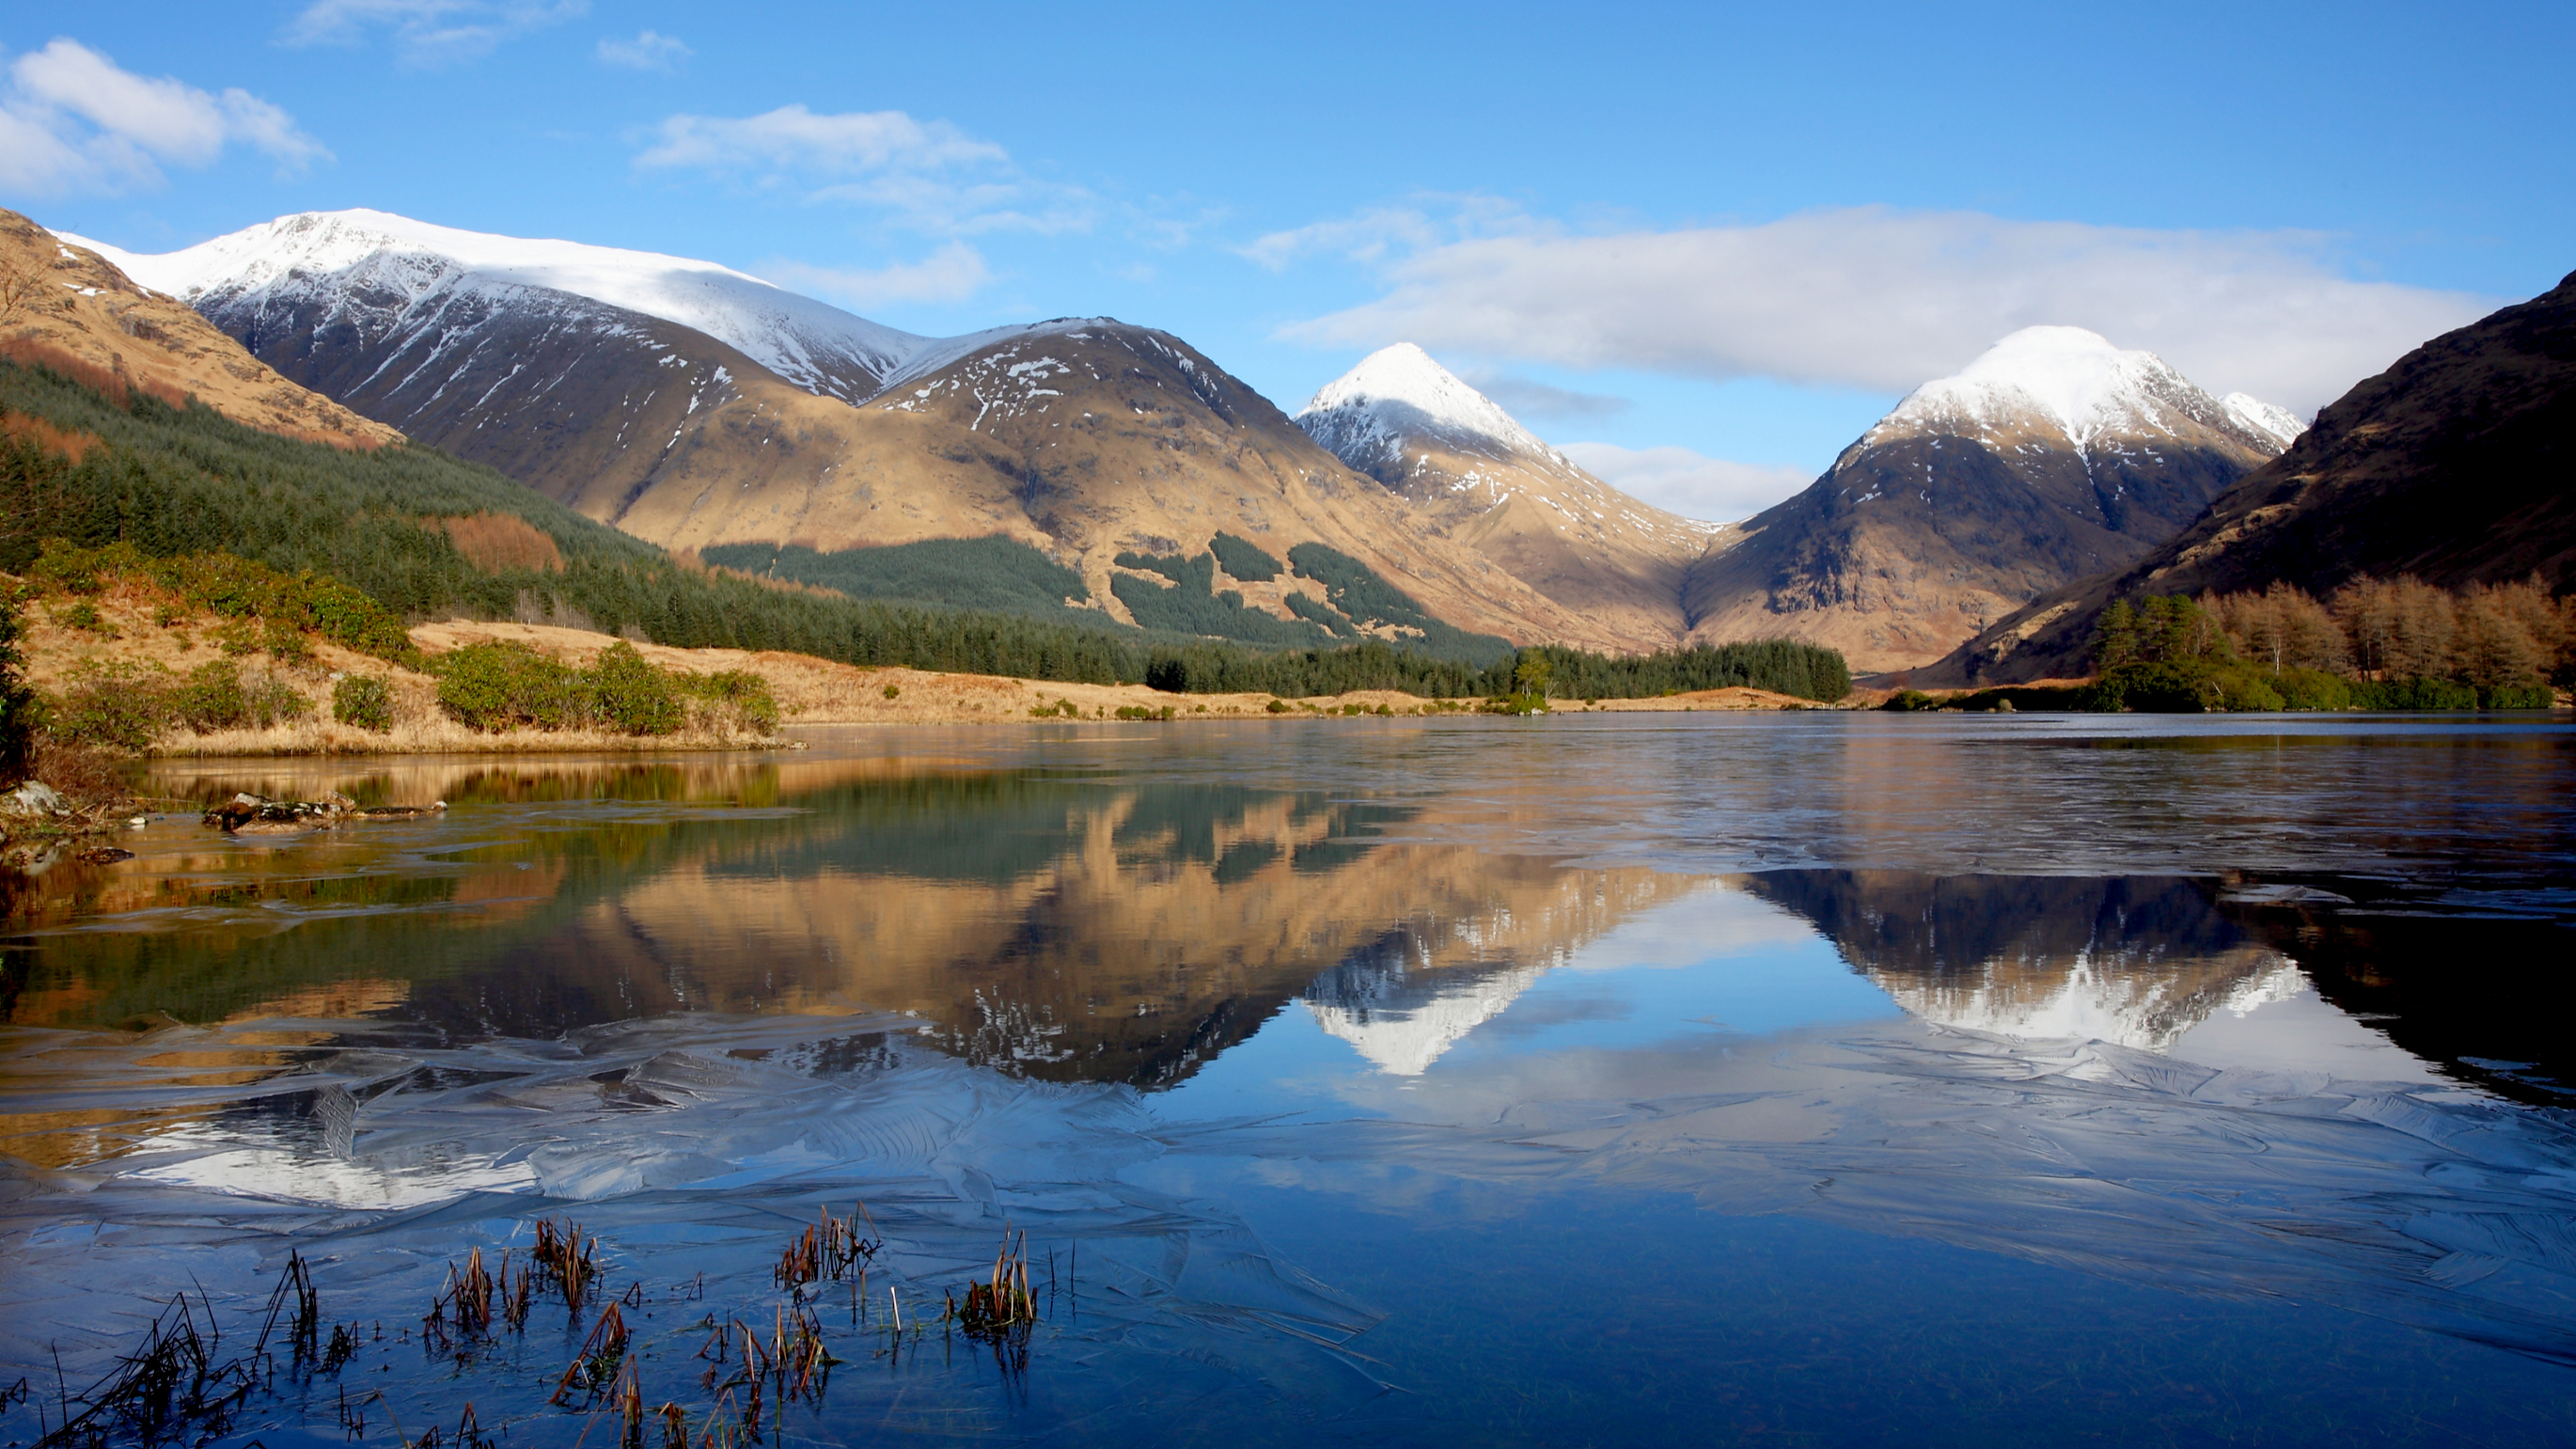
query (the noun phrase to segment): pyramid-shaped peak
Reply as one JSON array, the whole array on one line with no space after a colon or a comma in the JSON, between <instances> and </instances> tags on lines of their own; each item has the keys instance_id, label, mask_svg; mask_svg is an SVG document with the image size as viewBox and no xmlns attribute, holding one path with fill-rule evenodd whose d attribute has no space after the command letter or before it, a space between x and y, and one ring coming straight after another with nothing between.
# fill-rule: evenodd
<instances>
[{"instance_id":1,"label":"pyramid-shaped peak","mask_svg":"<svg viewBox=\"0 0 2576 1449\"><path fill-rule=\"evenodd\" d=\"M1382 431L1397 435L1431 433L1452 442L1485 439L1518 451L1545 455L1549 450L1493 401L1446 369L1417 345L1405 341L1377 350L1317 393L1297 417L1301 423L1328 415L1365 415Z\"/></svg>"},{"instance_id":2,"label":"pyramid-shaped peak","mask_svg":"<svg viewBox=\"0 0 2576 1449\"><path fill-rule=\"evenodd\" d=\"M2157 381L2182 379L2154 353L2123 349L2096 332L2073 326L2033 326L2016 331L1997 342L1948 382L1984 387L2017 389L2056 418L2071 433L2080 434L2114 405Z\"/></svg>"}]
</instances>

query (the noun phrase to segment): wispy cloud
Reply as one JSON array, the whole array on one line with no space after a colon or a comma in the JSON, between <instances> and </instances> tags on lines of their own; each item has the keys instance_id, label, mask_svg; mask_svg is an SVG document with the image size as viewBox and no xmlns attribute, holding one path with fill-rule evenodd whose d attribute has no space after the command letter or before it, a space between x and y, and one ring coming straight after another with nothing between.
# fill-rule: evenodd
<instances>
[{"instance_id":1,"label":"wispy cloud","mask_svg":"<svg viewBox=\"0 0 2576 1449\"><path fill-rule=\"evenodd\" d=\"M286 111L240 88L211 93L169 77L149 78L121 69L107 56L65 37L10 61L0 93L0 186L33 194L117 191L158 184L162 165L199 168L215 163L228 146L239 145L270 155L289 173L331 156L319 141L300 130Z\"/></svg>"},{"instance_id":2,"label":"wispy cloud","mask_svg":"<svg viewBox=\"0 0 2576 1449\"><path fill-rule=\"evenodd\" d=\"M595 53L599 62L613 67L632 70L670 72L693 55L692 48L676 38L645 29L632 39L604 37L597 42Z\"/></svg>"},{"instance_id":3,"label":"wispy cloud","mask_svg":"<svg viewBox=\"0 0 2576 1449\"><path fill-rule=\"evenodd\" d=\"M1488 397L1521 419L1575 419L1611 417L1629 411L1633 404L1625 397L1579 391L1512 374L1470 370L1465 379Z\"/></svg>"},{"instance_id":4,"label":"wispy cloud","mask_svg":"<svg viewBox=\"0 0 2576 1449\"><path fill-rule=\"evenodd\" d=\"M1673 513L1714 522L1738 522L1792 496L1813 481L1809 474L1797 469L1746 464L1710 457L1679 445L1632 449L1609 443L1578 442L1559 445L1559 450L1581 467L1632 496Z\"/></svg>"},{"instance_id":5,"label":"wispy cloud","mask_svg":"<svg viewBox=\"0 0 2576 1449\"><path fill-rule=\"evenodd\" d=\"M983 256L967 243L954 240L919 262L893 264L879 268L839 269L782 260L771 261L758 268L758 274L784 288L819 295L860 308L899 303L958 301L970 297L992 279Z\"/></svg>"},{"instance_id":6,"label":"wispy cloud","mask_svg":"<svg viewBox=\"0 0 2576 1449\"><path fill-rule=\"evenodd\" d=\"M645 172L692 172L733 184L788 191L813 201L854 203L877 209L918 230L966 235L1007 229L1051 233L1086 229L1096 213L1090 195L1079 188L1040 181L1025 174L1000 145L970 135L947 121L917 119L903 112L817 113L798 103L746 118L673 114L653 128L633 164Z\"/></svg>"},{"instance_id":7,"label":"wispy cloud","mask_svg":"<svg viewBox=\"0 0 2576 1449\"><path fill-rule=\"evenodd\" d=\"M1520 208L1498 198L1476 194L1422 193L1405 206L1371 207L1346 217L1327 219L1296 228L1269 233L1233 249L1240 255L1274 272L1314 256L1326 255L1361 263L1378 263L1393 255L1411 254L1472 237L1528 232L1536 225Z\"/></svg>"},{"instance_id":8,"label":"wispy cloud","mask_svg":"<svg viewBox=\"0 0 2576 1449\"><path fill-rule=\"evenodd\" d=\"M404 63L428 68L478 59L513 37L581 17L588 13L588 0L312 0L287 25L282 38L290 45L356 45L379 33L390 34Z\"/></svg>"},{"instance_id":9,"label":"wispy cloud","mask_svg":"<svg viewBox=\"0 0 2576 1449\"><path fill-rule=\"evenodd\" d=\"M1859 208L1808 213L1761 225L1577 236L1543 224L1497 225L1417 211L1415 223L1373 212L1336 223L1387 239L1376 266L1388 289L1379 299L1284 329L1290 337L1347 346L1402 340L1479 355L1586 368L1621 367L1721 379L1751 375L1896 393L1958 369L2003 334L2044 322L2090 327L2123 346L2151 349L2213 391L2243 390L2307 413L2424 340L2482 315L2495 299L2352 278L2336 268L2326 238L2295 232L2205 233L2010 220L1974 213ZM1296 255L1315 227L1253 243L1253 259Z\"/></svg>"}]
</instances>

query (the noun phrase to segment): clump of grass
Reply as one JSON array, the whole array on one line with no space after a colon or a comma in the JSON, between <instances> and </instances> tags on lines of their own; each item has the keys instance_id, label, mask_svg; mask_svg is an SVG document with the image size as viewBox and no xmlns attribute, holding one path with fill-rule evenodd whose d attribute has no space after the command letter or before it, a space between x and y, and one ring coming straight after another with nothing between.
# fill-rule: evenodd
<instances>
[{"instance_id":1,"label":"clump of grass","mask_svg":"<svg viewBox=\"0 0 2576 1449\"><path fill-rule=\"evenodd\" d=\"M969 1284L963 1304L951 1300L950 1310L961 1329L971 1337L990 1338L1014 1333L1036 1323L1035 1303L1028 1286L1026 1235L1023 1231L1017 1251L1012 1250L1007 1236L994 1261L989 1280Z\"/></svg>"},{"instance_id":2,"label":"clump of grass","mask_svg":"<svg viewBox=\"0 0 2576 1449\"><path fill-rule=\"evenodd\" d=\"M536 1224L536 1243L531 1253L537 1273L550 1285L561 1290L568 1308L577 1313L598 1275L594 1257L598 1239L586 1236L578 1225L567 1219L561 1225L542 1219Z\"/></svg>"},{"instance_id":3,"label":"clump of grass","mask_svg":"<svg viewBox=\"0 0 2576 1449\"><path fill-rule=\"evenodd\" d=\"M548 1402L565 1407L565 1396L578 1388L591 1398L615 1386L624 1363L630 1336L619 1304L611 1303L603 1310L563 1374Z\"/></svg>"},{"instance_id":4,"label":"clump of grass","mask_svg":"<svg viewBox=\"0 0 2576 1449\"><path fill-rule=\"evenodd\" d=\"M843 1281L854 1272L862 1272L883 1244L882 1236L872 1240L859 1232L855 1224L864 1217L871 1232L876 1230L871 1216L860 1202L848 1218L834 1218L827 1207L819 1209L820 1220L787 1245L772 1277L778 1287L793 1291L803 1285L824 1280Z\"/></svg>"}]
</instances>

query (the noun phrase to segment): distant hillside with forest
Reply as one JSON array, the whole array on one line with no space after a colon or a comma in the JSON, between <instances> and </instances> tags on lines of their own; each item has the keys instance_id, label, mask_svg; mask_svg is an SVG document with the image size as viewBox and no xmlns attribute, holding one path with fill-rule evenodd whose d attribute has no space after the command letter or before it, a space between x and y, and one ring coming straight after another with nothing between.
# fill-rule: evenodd
<instances>
[{"instance_id":1,"label":"distant hillside with forest","mask_svg":"<svg viewBox=\"0 0 2576 1449\"><path fill-rule=\"evenodd\" d=\"M286 572L322 574L359 590L408 621L457 616L568 624L675 646L789 651L846 663L1098 683L1149 682L1192 691L1264 691L1292 698L1370 688L1452 697L1501 695L1514 689L1517 654L1558 656L1577 665L1600 698L1743 684L1828 700L1848 689L1840 655L1803 646L1751 646L1621 659L1562 650L1524 651L1462 635L1271 651L1108 624L1085 626L1028 615L840 597L690 565L649 544L577 514L488 469L409 443L362 451L287 438L234 423L209 408L113 389L53 367L0 360L0 570L24 571L53 537L91 549L121 542L152 558L225 552ZM1371 572L1341 568L1328 550L1312 559L1343 621L1437 624Z\"/></svg>"}]
</instances>

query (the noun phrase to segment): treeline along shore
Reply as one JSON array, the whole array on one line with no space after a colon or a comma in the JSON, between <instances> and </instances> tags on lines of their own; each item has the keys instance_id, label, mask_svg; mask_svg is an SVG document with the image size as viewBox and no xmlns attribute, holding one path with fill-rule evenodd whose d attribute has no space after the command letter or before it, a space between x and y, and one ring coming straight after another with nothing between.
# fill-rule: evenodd
<instances>
[{"instance_id":1,"label":"treeline along shore","mask_svg":"<svg viewBox=\"0 0 2576 1449\"><path fill-rule=\"evenodd\" d=\"M2001 687L1939 696L1902 689L1887 701L1888 709L2065 709L2110 711L2509 710L2557 708L2576 681L2576 597L2556 598L2541 579L2447 590L2404 576L2393 579L2356 578L2321 600L2283 581L2258 591L2116 600L2102 611L2090 648L2097 672L2088 682Z\"/></svg>"}]
</instances>

